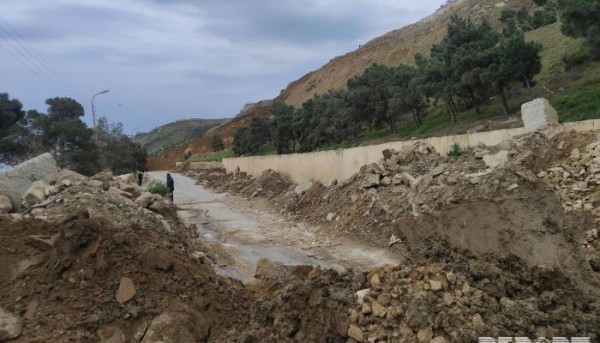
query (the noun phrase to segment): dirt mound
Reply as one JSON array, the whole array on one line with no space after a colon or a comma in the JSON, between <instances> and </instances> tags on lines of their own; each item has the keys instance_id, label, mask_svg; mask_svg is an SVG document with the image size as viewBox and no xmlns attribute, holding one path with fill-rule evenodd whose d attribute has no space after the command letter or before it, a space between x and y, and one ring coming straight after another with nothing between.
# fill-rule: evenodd
<instances>
[{"instance_id":1,"label":"dirt mound","mask_svg":"<svg viewBox=\"0 0 600 343\"><path fill-rule=\"evenodd\" d=\"M308 266L309 274L290 274L283 282L259 281L247 288L238 281L215 274L210 258L199 247L194 228L182 225L172 204L143 193L135 201L107 186L115 180L105 174L104 182L87 184L86 180L64 188L30 214L0 215L0 325L5 325L6 318L17 318L9 333L16 333L15 342L123 342L278 341L343 341L352 292L348 286L353 274L340 275L331 271L314 270ZM276 175L266 173L259 184L266 189L275 190L285 182Z\"/></svg>"},{"instance_id":2,"label":"dirt mound","mask_svg":"<svg viewBox=\"0 0 600 343\"><path fill-rule=\"evenodd\" d=\"M303 192L286 192L271 200L274 204L296 218L323 225L323 229L333 234L344 234L380 246L388 246L413 261L422 261L422 255L414 252L433 236L440 236L453 247L467 250L479 256L490 254L500 257L518 256L530 267L543 265L559 270L567 275L583 289L599 291L600 277L593 271L600 268L597 211L595 207L600 201L595 175L600 175L600 158L596 159L600 145L590 144L596 140L593 135L563 134L550 139L541 134L531 134L495 147L479 147L468 149L458 156L441 156L430 146L417 144L399 151L384 151L380 162L365 166L351 178L327 187L317 182ZM230 174L208 184L231 192L248 196L248 192L238 192L241 183L249 183L247 176Z\"/></svg>"}]
</instances>

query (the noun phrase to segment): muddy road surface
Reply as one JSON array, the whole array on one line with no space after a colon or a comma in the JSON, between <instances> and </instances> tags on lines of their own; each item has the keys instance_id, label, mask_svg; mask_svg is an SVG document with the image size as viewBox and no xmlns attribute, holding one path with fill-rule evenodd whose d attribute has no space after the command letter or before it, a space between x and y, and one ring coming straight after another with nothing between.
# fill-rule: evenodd
<instances>
[{"instance_id":1,"label":"muddy road surface","mask_svg":"<svg viewBox=\"0 0 600 343\"><path fill-rule=\"evenodd\" d=\"M179 214L186 224L194 224L198 229L200 243L217 259L215 267L218 273L247 281L253 277L258 260L265 258L287 265L316 265L341 271L347 268L365 270L389 264L399 264L403 258L384 249L371 247L339 236L330 236L320 233L319 228L291 221L278 213L261 199L248 200L237 196L213 193L196 184L195 180L179 174L172 173L175 183L174 201L179 209ZM164 180L167 172L153 172L149 174L159 180Z\"/></svg>"}]
</instances>

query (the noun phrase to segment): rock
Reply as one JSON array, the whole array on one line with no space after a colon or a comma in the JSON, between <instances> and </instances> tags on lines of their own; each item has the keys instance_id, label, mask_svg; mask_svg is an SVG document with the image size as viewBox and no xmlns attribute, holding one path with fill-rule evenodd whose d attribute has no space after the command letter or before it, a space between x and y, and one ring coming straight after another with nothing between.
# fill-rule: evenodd
<instances>
[{"instance_id":1,"label":"rock","mask_svg":"<svg viewBox=\"0 0 600 343\"><path fill-rule=\"evenodd\" d=\"M121 305L131 300L136 294L136 290L132 280L126 277L122 277L120 281L119 287L116 293L116 299Z\"/></svg>"},{"instance_id":2,"label":"rock","mask_svg":"<svg viewBox=\"0 0 600 343\"><path fill-rule=\"evenodd\" d=\"M66 188L71 187L73 184L71 180L66 179L66 180L61 181L60 184Z\"/></svg>"},{"instance_id":3,"label":"rock","mask_svg":"<svg viewBox=\"0 0 600 343\"><path fill-rule=\"evenodd\" d=\"M440 165L438 166L432 170L431 175L434 177L436 177L443 174L446 170L446 166L444 165Z\"/></svg>"},{"instance_id":4,"label":"rock","mask_svg":"<svg viewBox=\"0 0 600 343\"><path fill-rule=\"evenodd\" d=\"M35 158L31 159L12 168L4 173L0 173L0 194L6 195L10 199L13 209L20 208L23 195L29 188L34 181L44 181L50 183L56 181L60 171L54 159L51 154L45 153Z\"/></svg>"},{"instance_id":5,"label":"rock","mask_svg":"<svg viewBox=\"0 0 600 343\"><path fill-rule=\"evenodd\" d=\"M386 311L385 307L380 304L376 301L373 301L371 306L373 314L373 315L381 318L385 317L387 311Z\"/></svg>"},{"instance_id":6,"label":"rock","mask_svg":"<svg viewBox=\"0 0 600 343\"><path fill-rule=\"evenodd\" d=\"M370 290L371 289L362 289L364 290L360 290L354 293L354 297L358 304L362 305L364 302L364 298L369 294Z\"/></svg>"},{"instance_id":7,"label":"rock","mask_svg":"<svg viewBox=\"0 0 600 343\"><path fill-rule=\"evenodd\" d=\"M100 340L100 343L126 343L126 338L124 332L118 327L113 325L109 325L98 330L97 334Z\"/></svg>"},{"instance_id":8,"label":"rock","mask_svg":"<svg viewBox=\"0 0 600 343\"><path fill-rule=\"evenodd\" d=\"M391 178L388 176L384 177L380 182L380 184L383 186L390 186L392 182Z\"/></svg>"},{"instance_id":9,"label":"rock","mask_svg":"<svg viewBox=\"0 0 600 343\"><path fill-rule=\"evenodd\" d=\"M513 184L511 184L508 188L507 186L507 191L512 191L519 188L519 185L515 183Z\"/></svg>"},{"instance_id":10,"label":"rock","mask_svg":"<svg viewBox=\"0 0 600 343\"><path fill-rule=\"evenodd\" d=\"M133 196L132 194L122 190L115 187L110 187L108 191L132 200Z\"/></svg>"},{"instance_id":11,"label":"rock","mask_svg":"<svg viewBox=\"0 0 600 343\"><path fill-rule=\"evenodd\" d=\"M326 218L327 221L333 221L335 217L335 213L328 213L327 217Z\"/></svg>"},{"instance_id":12,"label":"rock","mask_svg":"<svg viewBox=\"0 0 600 343\"><path fill-rule=\"evenodd\" d=\"M96 180L104 182L112 180L114 176L113 172L109 169L106 169L102 171L91 177L92 180Z\"/></svg>"},{"instance_id":13,"label":"rock","mask_svg":"<svg viewBox=\"0 0 600 343\"><path fill-rule=\"evenodd\" d=\"M3 213L9 213L13 208L12 204L11 203L10 198L4 195L0 195L0 214Z\"/></svg>"},{"instance_id":14,"label":"rock","mask_svg":"<svg viewBox=\"0 0 600 343\"><path fill-rule=\"evenodd\" d=\"M53 249L57 241L60 236L60 232L52 236L42 235L30 235L27 239L27 244L34 247L44 251L48 251Z\"/></svg>"},{"instance_id":15,"label":"rock","mask_svg":"<svg viewBox=\"0 0 600 343\"><path fill-rule=\"evenodd\" d=\"M134 193L138 188L138 187L134 185L129 183L120 182L117 184L117 188L128 193Z\"/></svg>"},{"instance_id":16,"label":"rock","mask_svg":"<svg viewBox=\"0 0 600 343\"><path fill-rule=\"evenodd\" d=\"M198 313L163 313L152 320L141 342L146 343L170 342L187 343L193 343L206 340L210 332L210 326L204 317Z\"/></svg>"},{"instance_id":17,"label":"rock","mask_svg":"<svg viewBox=\"0 0 600 343\"><path fill-rule=\"evenodd\" d=\"M2 342L16 338L21 334L23 326L23 319L5 310L4 308L0 307L0 342Z\"/></svg>"},{"instance_id":18,"label":"rock","mask_svg":"<svg viewBox=\"0 0 600 343\"><path fill-rule=\"evenodd\" d=\"M442 289L442 287L443 287L441 282L436 280L429 280L430 288L433 291L438 291Z\"/></svg>"},{"instance_id":19,"label":"rock","mask_svg":"<svg viewBox=\"0 0 600 343\"><path fill-rule=\"evenodd\" d=\"M457 280L457 278L456 274L452 273L453 272L448 272L446 275L446 277L447 281L451 284L455 284Z\"/></svg>"},{"instance_id":20,"label":"rock","mask_svg":"<svg viewBox=\"0 0 600 343\"><path fill-rule=\"evenodd\" d=\"M544 171L542 171L538 173L537 176L539 178L543 178L547 176L548 176L548 172Z\"/></svg>"},{"instance_id":21,"label":"rock","mask_svg":"<svg viewBox=\"0 0 600 343\"><path fill-rule=\"evenodd\" d=\"M395 234L392 234L389 240L388 246L391 246L395 244L403 242L402 241L402 240L394 235Z\"/></svg>"},{"instance_id":22,"label":"rock","mask_svg":"<svg viewBox=\"0 0 600 343\"><path fill-rule=\"evenodd\" d=\"M46 189L50 186L46 181L40 180L32 183L23 196L23 203L26 207L30 208L46 199L47 195Z\"/></svg>"},{"instance_id":23,"label":"rock","mask_svg":"<svg viewBox=\"0 0 600 343\"><path fill-rule=\"evenodd\" d=\"M83 182L89 179L85 176L75 172L68 169L62 169L58 175L57 178L57 182L60 183L64 183L64 181L68 181L71 185L79 182Z\"/></svg>"},{"instance_id":24,"label":"rock","mask_svg":"<svg viewBox=\"0 0 600 343\"><path fill-rule=\"evenodd\" d=\"M480 314L475 314L472 318L472 323L474 328L477 332L481 334L485 333L486 327L485 323L482 318Z\"/></svg>"},{"instance_id":25,"label":"rock","mask_svg":"<svg viewBox=\"0 0 600 343\"><path fill-rule=\"evenodd\" d=\"M363 303L361 309L361 313L365 315L368 315L372 313L372 308L370 304L368 303Z\"/></svg>"},{"instance_id":26,"label":"rock","mask_svg":"<svg viewBox=\"0 0 600 343\"><path fill-rule=\"evenodd\" d=\"M417 339L419 343L428 343L432 340L433 336L433 332L431 327L427 327L427 328L422 329L417 332Z\"/></svg>"},{"instance_id":27,"label":"rock","mask_svg":"<svg viewBox=\"0 0 600 343\"><path fill-rule=\"evenodd\" d=\"M429 342L431 343L447 343L447 341L444 337L440 336L436 337Z\"/></svg>"},{"instance_id":28,"label":"rock","mask_svg":"<svg viewBox=\"0 0 600 343\"><path fill-rule=\"evenodd\" d=\"M538 179L536 175L530 170L525 170L523 171L516 171L517 175L530 182L533 183L537 182Z\"/></svg>"},{"instance_id":29,"label":"rock","mask_svg":"<svg viewBox=\"0 0 600 343\"><path fill-rule=\"evenodd\" d=\"M313 182L307 181L306 182L302 182L297 185L294 190L295 194L300 195L301 195L307 191L313 186Z\"/></svg>"},{"instance_id":30,"label":"rock","mask_svg":"<svg viewBox=\"0 0 600 343\"><path fill-rule=\"evenodd\" d=\"M381 287L381 283L379 275L377 273L373 275L370 280L371 288L375 290L379 290Z\"/></svg>"},{"instance_id":31,"label":"rock","mask_svg":"<svg viewBox=\"0 0 600 343\"><path fill-rule=\"evenodd\" d=\"M504 164L508 161L508 155L509 151L503 150L495 154L484 155L483 160L486 165L487 166L492 169L494 169Z\"/></svg>"},{"instance_id":32,"label":"rock","mask_svg":"<svg viewBox=\"0 0 600 343\"><path fill-rule=\"evenodd\" d=\"M26 311L24 315L25 320L30 321L32 321L36 316L39 305L39 303L37 300L33 300L28 303Z\"/></svg>"},{"instance_id":33,"label":"rock","mask_svg":"<svg viewBox=\"0 0 600 343\"><path fill-rule=\"evenodd\" d=\"M412 187L417 184L418 180L408 173L406 172L403 173L398 175L394 176L397 177L401 182L402 183L410 187Z\"/></svg>"},{"instance_id":34,"label":"rock","mask_svg":"<svg viewBox=\"0 0 600 343\"><path fill-rule=\"evenodd\" d=\"M375 187L379 186L380 182L380 175L378 174L366 174L361 185L362 188L368 188Z\"/></svg>"},{"instance_id":35,"label":"rock","mask_svg":"<svg viewBox=\"0 0 600 343\"><path fill-rule=\"evenodd\" d=\"M364 342L364 335L362 331L359 326L354 325L350 325L350 326L347 333L349 337L360 343Z\"/></svg>"},{"instance_id":36,"label":"rock","mask_svg":"<svg viewBox=\"0 0 600 343\"><path fill-rule=\"evenodd\" d=\"M521 105L521 114L524 126L526 132L531 132L536 131L545 126L559 123L558 115L555 109L550 104L547 99L539 98Z\"/></svg>"},{"instance_id":37,"label":"rock","mask_svg":"<svg viewBox=\"0 0 600 343\"><path fill-rule=\"evenodd\" d=\"M393 156L397 154L397 152L393 149L386 149L382 151L383 158L387 161L388 160Z\"/></svg>"},{"instance_id":38,"label":"rock","mask_svg":"<svg viewBox=\"0 0 600 343\"><path fill-rule=\"evenodd\" d=\"M94 179L93 179L86 181L86 185L90 187L102 189L104 188L104 184L102 181Z\"/></svg>"},{"instance_id":39,"label":"rock","mask_svg":"<svg viewBox=\"0 0 600 343\"><path fill-rule=\"evenodd\" d=\"M155 201L162 200L162 198L158 195L149 192L145 192L137 198L134 203L139 206L143 208L147 208L155 202Z\"/></svg>"},{"instance_id":40,"label":"rock","mask_svg":"<svg viewBox=\"0 0 600 343\"><path fill-rule=\"evenodd\" d=\"M579 159L581 157L580 150L577 148L576 148L571 151L570 157L574 159Z\"/></svg>"},{"instance_id":41,"label":"rock","mask_svg":"<svg viewBox=\"0 0 600 343\"><path fill-rule=\"evenodd\" d=\"M162 198L158 199L157 199L147 208L154 212L159 213L163 211L169 206L167 202Z\"/></svg>"}]
</instances>

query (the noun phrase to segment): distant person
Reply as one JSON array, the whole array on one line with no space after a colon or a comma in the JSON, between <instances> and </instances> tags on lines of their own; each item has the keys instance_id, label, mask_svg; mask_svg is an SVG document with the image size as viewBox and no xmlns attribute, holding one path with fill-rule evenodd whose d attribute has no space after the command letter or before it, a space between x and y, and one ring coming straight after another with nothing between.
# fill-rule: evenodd
<instances>
[{"instance_id":1,"label":"distant person","mask_svg":"<svg viewBox=\"0 0 600 343\"><path fill-rule=\"evenodd\" d=\"M142 172L138 172L138 185L141 186L142 186L143 180L143 174Z\"/></svg>"},{"instance_id":2,"label":"distant person","mask_svg":"<svg viewBox=\"0 0 600 343\"><path fill-rule=\"evenodd\" d=\"M174 190L174 181L169 172L166 176L167 178L167 187L169 191L169 197L172 202L174 200L173 196Z\"/></svg>"}]
</instances>

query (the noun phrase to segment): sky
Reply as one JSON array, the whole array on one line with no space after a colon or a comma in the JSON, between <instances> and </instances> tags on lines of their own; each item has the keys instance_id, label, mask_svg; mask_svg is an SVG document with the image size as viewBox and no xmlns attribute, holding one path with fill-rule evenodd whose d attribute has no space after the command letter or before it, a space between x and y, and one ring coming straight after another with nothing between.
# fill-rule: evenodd
<instances>
[{"instance_id":1,"label":"sky","mask_svg":"<svg viewBox=\"0 0 600 343\"><path fill-rule=\"evenodd\" d=\"M67 96L75 99L85 106L85 120L90 126L92 121L91 100L93 95L104 90L110 91L95 98L96 117L106 116L110 122L123 122L126 133L141 132L183 118L225 118L237 115L244 104L273 98L292 81L322 66L334 57L354 50L371 39L426 17L442 5L442 0L143 0L3 0L0 15L0 91L20 100L26 108L46 112L45 98Z\"/></svg>"}]
</instances>

